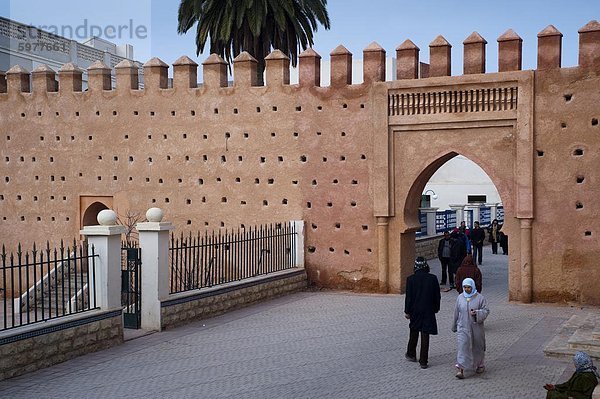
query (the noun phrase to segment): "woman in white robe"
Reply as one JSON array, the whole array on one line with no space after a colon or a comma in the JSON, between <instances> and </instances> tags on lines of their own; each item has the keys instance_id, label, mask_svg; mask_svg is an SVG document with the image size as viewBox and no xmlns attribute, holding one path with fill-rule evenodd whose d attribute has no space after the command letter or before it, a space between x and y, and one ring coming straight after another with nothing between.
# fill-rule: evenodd
<instances>
[{"instance_id":1,"label":"woman in white robe","mask_svg":"<svg viewBox=\"0 0 600 399\"><path fill-rule=\"evenodd\" d=\"M470 278L465 278L462 283L463 289L463 293L458 296L455 309L452 331L457 333L457 372L456 377L460 379L464 379L464 370L474 370L479 374L485 372L484 359L486 346L485 341L484 321L487 317L489 313L486 299L482 294L477 292L474 280Z\"/></svg>"}]
</instances>

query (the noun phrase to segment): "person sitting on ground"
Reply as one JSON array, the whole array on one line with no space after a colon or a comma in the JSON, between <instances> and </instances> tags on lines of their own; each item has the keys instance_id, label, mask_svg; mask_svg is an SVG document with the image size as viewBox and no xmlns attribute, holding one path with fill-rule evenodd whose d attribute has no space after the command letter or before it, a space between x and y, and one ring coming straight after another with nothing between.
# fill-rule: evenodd
<instances>
[{"instance_id":1,"label":"person sitting on ground","mask_svg":"<svg viewBox=\"0 0 600 399\"><path fill-rule=\"evenodd\" d=\"M565 399L569 398L578 399L591 399L594 390L598 383L600 376L589 355L584 352L579 351L575 353L573 360L576 370L568 381L562 384L552 385L554 384L547 384L543 386L547 391L546 399Z\"/></svg>"},{"instance_id":2,"label":"person sitting on ground","mask_svg":"<svg viewBox=\"0 0 600 399\"><path fill-rule=\"evenodd\" d=\"M480 270L474 262L473 256L470 254L466 256L461 265L456 272L456 281L462 281L467 278L474 279L477 292L482 292L482 274ZM461 284L457 284L456 289L459 294L463 292L463 288Z\"/></svg>"}]
</instances>

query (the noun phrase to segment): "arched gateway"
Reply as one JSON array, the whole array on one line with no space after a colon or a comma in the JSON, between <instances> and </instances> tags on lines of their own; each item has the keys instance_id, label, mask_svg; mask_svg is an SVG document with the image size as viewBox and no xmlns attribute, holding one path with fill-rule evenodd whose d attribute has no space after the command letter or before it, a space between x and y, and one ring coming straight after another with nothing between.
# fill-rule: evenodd
<instances>
[{"instance_id":1,"label":"arched gateway","mask_svg":"<svg viewBox=\"0 0 600 399\"><path fill-rule=\"evenodd\" d=\"M534 214L533 203L533 72L521 71L508 74L454 78L450 86L447 79L429 80L426 86L417 81L403 81L386 84L388 104L388 137L380 137L375 141L376 169L380 172L374 174L375 200L374 207L378 231L380 280L383 289L393 292L403 291L406 277L411 273L415 252L415 232L419 230L418 206L424 186L436 170L448 160L459 154L471 159L484 169L496 186L503 200L505 211L505 230L511 236L509 289L510 298L530 302L532 297L532 254L531 227Z\"/></svg>"}]
</instances>

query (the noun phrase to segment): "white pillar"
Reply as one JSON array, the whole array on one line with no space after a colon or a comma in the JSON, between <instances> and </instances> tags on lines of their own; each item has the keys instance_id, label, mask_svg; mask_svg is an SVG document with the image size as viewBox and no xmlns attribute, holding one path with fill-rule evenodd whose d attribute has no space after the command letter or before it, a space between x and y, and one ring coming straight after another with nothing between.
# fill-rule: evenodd
<instances>
[{"instance_id":1,"label":"white pillar","mask_svg":"<svg viewBox=\"0 0 600 399\"><path fill-rule=\"evenodd\" d=\"M456 212L456 217L457 227L459 227L461 222L466 221L465 218L464 209L465 211L465 205L455 204L449 204L449 206L452 210Z\"/></svg>"},{"instance_id":2,"label":"white pillar","mask_svg":"<svg viewBox=\"0 0 600 399\"><path fill-rule=\"evenodd\" d=\"M436 213L439 208L435 208L431 207L433 208L418 208L421 212L426 214L427 222L427 236L432 236L436 235Z\"/></svg>"},{"instance_id":3,"label":"white pillar","mask_svg":"<svg viewBox=\"0 0 600 399\"><path fill-rule=\"evenodd\" d=\"M150 208L146 213L147 222L138 223L136 227L139 233L139 243L141 250L142 295L141 308L141 327L145 330L161 330L161 300L165 300L169 295L169 232L175 228L170 222L162 222L163 212L158 208Z\"/></svg>"},{"instance_id":4,"label":"white pillar","mask_svg":"<svg viewBox=\"0 0 600 399\"><path fill-rule=\"evenodd\" d=\"M94 272L90 277L90 283L95 289L95 295L90 290L90 308L98 307L103 310L112 310L122 308L121 303L121 235L127 231L125 226L116 225L117 216L115 212L111 210L103 210L97 216L100 225L92 226L85 226L79 233L87 237L89 247L94 247L94 253L97 255L94 260L95 266Z\"/></svg>"},{"instance_id":5,"label":"white pillar","mask_svg":"<svg viewBox=\"0 0 600 399\"><path fill-rule=\"evenodd\" d=\"M485 205L489 207L490 207L490 226L494 219L497 219L497 211L498 203L486 203Z\"/></svg>"},{"instance_id":6,"label":"white pillar","mask_svg":"<svg viewBox=\"0 0 600 399\"><path fill-rule=\"evenodd\" d=\"M295 247L295 251L296 257L294 266L300 268L305 268L304 257L304 244L305 240L304 233L304 220L298 220L296 221L292 221L296 234Z\"/></svg>"}]
</instances>

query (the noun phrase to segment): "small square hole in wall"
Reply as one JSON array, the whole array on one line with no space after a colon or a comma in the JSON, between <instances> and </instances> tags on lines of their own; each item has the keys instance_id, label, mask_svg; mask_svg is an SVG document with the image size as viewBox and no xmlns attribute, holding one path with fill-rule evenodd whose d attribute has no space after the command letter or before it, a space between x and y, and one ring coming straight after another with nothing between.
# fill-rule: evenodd
<instances>
[{"instance_id":1,"label":"small square hole in wall","mask_svg":"<svg viewBox=\"0 0 600 399\"><path fill-rule=\"evenodd\" d=\"M333 203L331 202L327 202L327 206L329 207L333 207Z\"/></svg>"},{"instance_id":2,"label":"small square hole in wall","mask_svg":"<svg viewBox=\"0 0 600 399\"><path fill-rule=\"evenodd\" d=\"M154 199L151 199L151 203L156 203L156 199L152 198Z\"/></svg>"},{"instance_id":3,"label":"small square hole in wall","mask_svg":"<svg viewBox=\"0 0 600 399\"><path fill-rule=\"evenodd\" d=\"M139 116L139 112L137 111L133 111L133 115L137 116L138 114Z\"/></svg>"},{"instance_id":4,"label":"small square hole in wall","mask_svg":"<svg viewBox=\"0 0 600 399\"><path fill-rule=\"evenodd\" d=\"M74 141L75 140L75 136L71 135L73 136L70 136L71 141Z\"/></svg>"},{"instance_id":5,"label":"small square hole in wall","mask_svg":"<svg viewBox=\"0 0 600 399\"><path fill-rule=\"evenodd\" d=\"M585 178L584 176L580 175L576 177L576 181L578 184L582 184L584 182Z\"/></svg>"},{"instance_id":6,"label":"small square hole in wall","mask_svg":"<svg viewBox=\"0 0 600 399\"><path fill-rule=\"evenodd\" d=\"M294 132L293 135L293 136L297 138L299 135L299 133L298 132Z\"/></svg>"},{"instance_id":7,"label":"small square hole in wall","mask_svg":"<svg viewBox=\"0 0 600 399\"><path fill-rule=\"evenodd\" d=\"M271 135L271 137L276 137L276 133L274 132L272 132Z\"/></svg>"},{"instance_id":8,"label":"small square hole in wall","mask_svg":"<svg viewBox=\"0 0 600 399\"><path fill-rule=\"evenodd\" d=\"M342 131L341 134L342 137L345 137L346 136L346 132Z\"/></svg>"},{"instance_id":9,"label":"small square hole in wall","mask_svg":"<svg viewBox=\"0 0 600 399\"><path fill-rule=\"evenodd\" d=\"M117 116L117 111L113 111L113 116Z\"/></svg>"},{"instance_id":10,"label":"small square hole in wall","mask_svg":"<svg viewBox=\"0 0 600 399\"><path fill-rule=\"evenodd\" d=\"M365 108L365 104L360 104L360 108L363 109Z\"/></svg>"},{"instance_id":11,"label":"small square hole in wall","mask_svg":"<svg viewBox=\"0 0 600 399\"><path fill-rule=\"evenodd\" d=\"M355 201L351 201L350 204L352 207L356 207L357 206L357 202Z\"/></svg>"},{"instance_id":12,"label":"small square hole in wall","mask_svg":"<svg viewBox=\"0 0 600 399\"><path fill-rule=\"evenodd\" d=\"M307 208L310 209L312 208L312 204L311 202L307 202L306 205Z\"/></svg>"},{"instance_id":13,"label":"small square hole in wall","mask_svg":"<svg viewBox=\"0 0 600 399\"><path fill-rule=\"evenodd\" d=\"M311 183L314 187L315 186L318 184L316 179L315 179L314 180L313 179Z\"/></svg>"},{"instance_id":14,"label":"small square hole in wall","mask_svg":"<svg viewBox=\"0 0 600 399\"><path fill-rule=\"evenodd\" d=\"M322 134L322 132L318 131L316 133L317 136L321 136Z\"/></svg>"},{"instance_id":15,"label":"small square hole in wall","mask_svg":"<svg viewBox=\"0 0 600 399\"><path fill-rule=\"evenodd\" d=\"M77 110L75 113L76 118L77 117L81 116L80 115L80 114Z\"/></svg>"},{"instance_id":16,"label":"small square hole in wall","mask_svg":"<svg viewBox=\"0 0 600 399\"><path fill-rule=\"evenodd\" d=\"M343 103L342 106L342 108L346 109L347 107L348 109L348 105L345 103Z\"/></svg>"},{"instance_id":17,"label":"small square hole in wall","mask_svg":"<svg viewBox=\"0 0 600 399\"><path fill-rule=\"evenodd\" d=\"M150 182L150 178L148 177L146 177L145 180L146 182Z\"/></svg>"},{"instance_id":18,"label":"small square hole in wall","mask_svg":"<svg viewBox=\"0 0 600 399\"><path fill-rule=\"evenodd\" d=\"M342 162L346 160L346 157L342 155L341 157L340 155L340 161L342 161Z\"/></svg>"},{"instance_id":19,"label":"small square hole in wall","mask_svg":"<svg viewBox=\"0 0 600 399\"><path fill-rule=\"evenodd\" d=\"M23 119L26 115L25 113L21 113L20 115Z\"/></svg>"},{"instance_id":20,"label":"small square hole in wall","mask_svg":"<svg viewBox=\"0 0 600 399\"><path fill-rule=\"evenodd\" d=\"M260 107L256 107L256 112L259 113L261 112L261 108Z\"/></svg>"},{"instance_id":21,"label":"small square hole in wall","mask_svg":"<svg viewBox=\"0 0 600 399\"><path fill-rule=\"evenodd\" d=\"M150 139L148 140L152 139L152 135L150 134L148 134L147 137L147 139Z\"/></svg>"},{"instance_id":22,"label":"small square hole in wall","mask_svg":"<svg viewBox=\"0 0 600 399\"><path fill-rule=\"evenodd\" d=\"M44 141L44 136L40 136L40 141Z\"/></svg>"},{"instance_id":23,"label":"small square hole in wall","mask_svg":"<svg viewBox=\"0 0 600 399\"><path fill-rule=\"evenodd\" d=\"M248 203L246 201L242 200L240 201L240 205L245 205Z\"/></svg>"},{"instance_id":24,"label":"small square hole in wall","mask_svg":"<svg viewBox=\"0 0 600 399\"><path fill-rule=\"evenodd\" d=\"M244 133L243 136L246 140L247 139L249 138L249 133Z\"/></svg>"},{"instance_id":25,"label":"small square hole in wall","mask_svg":"<svg viewBox=\"0 0 600 399\"><path fill-rule=\"evenodd\" d=\"M196 114L197 113L193 110L190 111L191 116L195 116Z\"/></svg>"},{"instance_id":26,"label":"small square hole in wall","mask_svg":"<svg viewBox=\"0 0 600 399\"><path fill-rule=\"evenodd\" d=\"M307 162L307 158L306 155L301 155L300 157L300 161L304 163Z\"/></svg>"},{"instance_id":27,"label":"small square hole in wall","mask_svg":"<svg viewBox=\"0 0 600 399\"><path fill-rule=\"evenodd\" d=\"M276 112L278 110L277 107L278 106L273 106L272 109L272 111Z\"/></svg>"},{"instance_id":28,"label":"small square hole in wall","mask_svg":"<svg viewBox=\"0 0 600 399\"><path fill-rule=\"evenodd\" d=\"M332 183L334 184L338 184L339 180L338 182L338 179L333 179Z\"/></svg>"},{"instance_id":29,"label":"small square hole in wall","mask_svg":"<svg viewBox=\"0 0 600 399\"><path fill-rule=\"evenodd\" d=\"M298 185L298 180L292 180L292 184L294 185Z\"/></svg>"},{"instance_id":30,"label":"small square hole in wall","mask_svg":"<svg viewBox=\"0 0 600 399\"><path fill-rule=\"evenodd\" d=\"M543 157L544 155L544 151L538 150L537 151L537 156L539 157Z\"/></svg>"},{"instance_id":31,"label":"small square hole in wall","mask_svg":"<svg viewBox=\"0 0 600 399\"><path fill-rule=\"evenodd\" d=\"M187 139L187 134L185 133L182 134L183 139Z\"/></svg>"},{"instance_id":32,"label":"small square hole in wall","mask_svg":"<svg viewBox=\"0 0 600 399\"><path fill-rule=\"evenodd\" d=\"M128 140L129 139L129 135L127 134L125 134L124 137L125 140Z\"/></svg>"},{"instance_id":33,"label":"small square hole in wall","mask_svg":"<svg viewBox=\"0 0 600 399\"><path fill-rule=\"evenodd\" d=\"M96 116L100 116L100 111L96 111L95 115L96 113Z\"/></svg>"},{"instance_id":34,"label":"small square hole in wall","mask_svg":"<svg viewBox=\"0 0 600 399\"><path fill-rule=\"evenodd\" d=\"M176 111L171 111L171 116L176 116Z\"/></svg>"},{"instance_id":35,"label":"small square hole in wall","mask_svg":"<svg viewBox=\"0 0 600 399\"><path fill-rule=\"evenodd\" d=\"M267 200L263 200L263 206L268 206L268 201Z\"/></svg>"},{"instance_id":36,"label":"small square hole in wall","mask_svg":"<svg viewBox=\"0 0 600 399\"><path fill-rule=\"evenodd\" d=\"M590 231L585 231L584 236L592 236L592 232Z\"/></svg>"},{"instance_id":37,"label":"small square hole in wall","mask_svg":"<svg viewBox=\"0 0 600 399\"><path fill-rule=\"evenodd\" d=\"M568 93L563 96L565 101L566 102L570 102L572 99L572 94L570 93Z\"/></svg>"},{"instance_id":38,"label":"small square hole in wall","mask_svg":"<svg viewBox=\"0 0 600 399\"><path fill-rule=\"evenodd\" d=\"M187 225L191 225L192 223L192 221L191 220L187 220L186 223Z\"/></svg>"},{"instance_id":39,"label":"small square hole in wall","mask_svg":"<svg viewBox=\"0 0 600 399\"><path fill-rule=\"evenodd\" d=\"M240 183L241 181L240 177L236 177L235 180L236 183Z\"/></svg>"},{"instance_id":40,"label":"small square hole in wall","mask_svg":"<svg viewBox=\"0 0 600 399\"><path fill-rule=\"evenodd\" d=\"M58 111L56 111L55 114L57 117L60 115Z\"/></svg>"},{"instance_id":41,"label":"small square hole in wall","mask_svg":"<svg viewBox=\"0 0 600 399\"><path fill-rule=\"evenodd\" d=\"M278 162L282 163L284 160L283 156L278 156Z\"/></svg>"},{"instance_id":42,"label":"small square hole in wall","mask_svg":"<svg viewBox=\"0 0 600 399\"><path fill-rule=\"evenodd\" d=\"M361 154L361 160L366 160L367 158L365 154Z\"/></svg>"},{"instance_id":43,"label":"small square hole in wall","mask_svg":"<svg viewBox=\"0 0 600 399\"><path fill-rule=\"evenodd\" d=\"M592 126L597 126L598 124L598 119L596 118L592 118L591 123Z\"/></svg>"},{"instance_id":44,"label":"small square hole in wall","mask_svg":"<svg viewBox=\"0 0 600 399\"><path fill-rule=\"evenodd\" d=\"M151 111L149 112L150 116L155 116L155 112L153 111Z\"/></svg>"},{"instance_id":45,"label":"small square hole in wall","mask_svg":"<svg viewBox=\"0 0 600 399\"><path fill-rule=\"evenodd\" d=\"M260 163L265 163L266 161L266 157L260 157Z\"/></svg>"},{"instance_id":46,"label":"small square hole in wall","mask_svg":"<svg viewBox=\"0 0 600 399\"><path fill-rule=\"evenodd\" d=\"M577 201L575 205L576 207L576 209L583 209L584 207L582 203L578 201Z\"/></svg>"},{"instance_id":47,"label":"small square hole in wall","mask_svg":"<svg viewBox=\"0 0 600 399\"><path fill-rule=\"evenodd\" d=\"M236 108L234 108L233 111L234 114L238 114L238 109Z\"/></svg>"},{"instance_id":48,"label":"small square hole in wall","mask_svg":"<svg viewBox=\"0 0 600 399\"><path fill-rule=\"evenodd\" d=\"M352 180L351 184L353 185L357 185L358 183L358 181L356 180Z\"/></svg>"},{"instance_id":49,"label":"small square hole in wall","mask_svg":"<svg viewBox=\"0 0 600 399\"><path fill-rule=\"evenodd\" d=\"M178 183L180 183L180 184L184 181L180 178L178 178Z\"/></svg>"},{"instance_id":50,"label":"small square hole in wall","mask_svg":"<svg viewBox=\"0 0 600 399\"><path fill-rule=\"evenodd\" d=\"M216 180L216 182L220 182L223 180L219 177L217 177Z\"/></svg>"},{"instance_id":51,"label":"small square hole in wall","mask_svg":"<svg viewBox=\"0 0 600 399\"><path fill-rule=\"evenodd\" d=\"M267 182L270 186L271 185L274 184L274 180L273 178L269 178Z\"/></svg>"},{"instance_id":52,"label":"small square hole in wall","mask_svg":"<svg viewBox=\"0 0 600 399\"><path fill-rule=\"evenodd\" d=\"M323 162L327 162L328 158L327 160L327 157L323 157L322 160Z\"/></svg>"},{"instance_id":53,"label":"small square hole in wall","mask_svg":"<svg viewBox=\"0 0 600 399\"><path fill-rule=\"evenodd\" d=\"M117 176L113 176L113 180L115 181L118 180Z\"/></svg>"},{"instance_id":54,"label":"small square hole in wall","mask_svg":"<svg viewBox=\"0 0 600 399\"><path fill-rule=\"evenodd\" d=\"M208 139L208 135L204 134L203 135L203 139L206 140Z\"/></svg>"},{"instance_id":55,"label":"small square hole in wall","mask_svg":"<svg viewBox=\"0 0 600 399\"><path fill-rule=\"evenodd\" d=\"M560 122L562 123L560 125L562 129L565 129L567 126L568 125L564 122Z\"/></svg>"},{"instance_id":56,"label":"small square hole in wall","mask_svg":"<svg viewBox=\"0 0 600 399\"><path fill-rule=\"evenodd\" d=\"M167 134L163 134L163 138L165 141L168 137Z\"/></svg>"},{"instance_id":57,"label":"small square hole in wall","mask_svg":"<svg viewBox=\"0 0 600 399\"><path fill-rule=\"evenodd\" d=\"M89 137L88 135L88 140L91 141L93 140L93 136L91 134Z\"/></svg>"},{"instance_id":58,"label":"small square hole in wall","mask_svg":"<svg viewBox=\"0 0 600 399\"><path fill-rule=\"evenodd\" d=\"M317 110L320 111L322 111L323 107L319 105L318 107L317 105Z\"/></svg>"},{"instance_id":59,"label":"small square hole in wall","mask_svg":"<svg viewBox=\"0 0 600 399\"><path fill-rule=\"evenodd\" d=\"M218 108L214 108L213 112L215 113L213 114L218 114L219 112Z\"/></svg>"},{"instance_id":60,"label":"small square hole in wall","mask_svg":"<svg viewBox=\"0 0 600 399\"><path fill-rule=\"evenodd\" d=\"M55 136L55 140L58 141L60 141L60 136Z\"/></svg>"},{"instance_id":61,"label":"small square hole in wall","mask_svg":"<svg viewBox=\"0 0 600 399\"><path fill-rule=\"evenodd\" d=\"M243 156L239 155L241 156L238 156L238 161L241 162L243 161Z\"/></svg>"},{"instance_id":62,"label":"small square hole in wall","mask_svg":"<svg viewBox=\"0 0 600 399\"><path fill-rule=\"evenodd\" d=\"M584 150L579 148L573 151L573 156L583 156L584 152Z\"/></svg>"},{"instance_id":63,"label":"small square hole in wall","mask_svg":"<svg viewBox=\"0 0 600 399\"><path fill-rule=\"evenodd\" d=\"M256 184L260 184L260 179L259 178L255 178L254 183Z\"/></svg>"},{"instance_id":64,"label":"small square hole in wall","mask_svg":"<svg viewBox=\"0 0 600 399\"><path fill-rule=\"evenodd\" d=\"M7 135L9 136L6 136L6 140L9 141L11 140L11 136Z\"/></svg>"},{"instance_id":65,"label":"small square hole in wall","mask_svg":"<svg viewBox=\"0 0 600 399\"><path fill-rule=\"evenodd\" d=\"M208 159L207 155L203 155L203 161L205 161L205 163Z\"/></svg>"},{"instance_id":66,"label":"small square hole in wall","mask_svg":"<svg viewBox=\"0 0 600 399\"><path fill-rule=\"evenodd\" d=\"M299 112L302 110L301 106L296 106L296 111Z\"/></svg>"}]
</instances>

